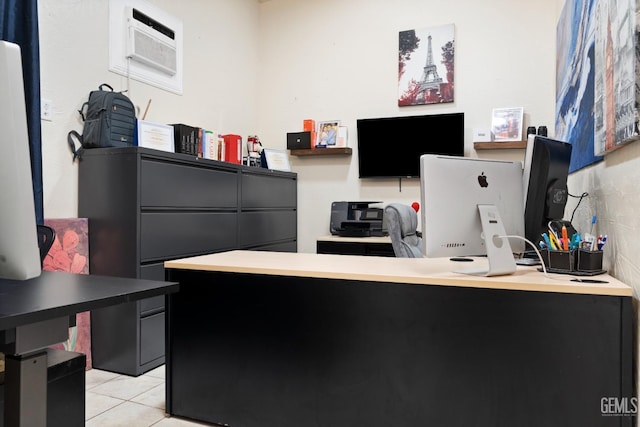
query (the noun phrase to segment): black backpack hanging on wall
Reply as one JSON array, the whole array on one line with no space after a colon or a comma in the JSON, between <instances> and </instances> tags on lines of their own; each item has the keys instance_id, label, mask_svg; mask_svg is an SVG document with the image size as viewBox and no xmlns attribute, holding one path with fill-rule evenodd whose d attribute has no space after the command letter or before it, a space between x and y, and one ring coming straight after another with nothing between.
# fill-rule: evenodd
<instances>
[{"instance_id":1,"label":"black backpack hanging on wall","mask_svg":"<svg viewBox=\"0 0 640 427\"><path fill-rule=\"evenodd\" d=\"M77 158L81 160L83 150L88 148L121 147L133 146L134 140L134 131L136 119L134 106L130 99L121 92L114 92L112 87L107 84L101 84L98 90L90 92L88 101L84 103L79 112L84 123L82 136L73 130L68 133L67 139L73 155L73 161ZM73 138L77 139L82 146L77 149ZM110 90L103 90L104 86Z\"/></svg>"}]
</instances>

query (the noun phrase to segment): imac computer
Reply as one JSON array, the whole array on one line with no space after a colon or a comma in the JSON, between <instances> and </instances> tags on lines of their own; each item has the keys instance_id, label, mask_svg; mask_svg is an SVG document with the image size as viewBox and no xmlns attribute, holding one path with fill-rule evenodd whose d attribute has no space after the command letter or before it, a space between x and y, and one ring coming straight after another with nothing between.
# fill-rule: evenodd
<instances>
[{"instance_id":1,"label":"imac computer","mask_svg":"<svg viewBox=\"0 0 640 427\"><path fill-rule=\"evenodd\" d=\"M421 218L423 233L423 255L427 257L459 257L488 255L489 269L459 271L465 273L484 275L512 274L516 269L514 254L524 251L524 241L520 239L509 239L502 236L524 236L524 226L522 180L522 162L432 155L422 155L421 160Z\"/></svg>"},{"instance_id":2,"label":"imac computer","mask_svg":"<svg viewBox=\"0 0 640 427\"><path fill-rule=\"evenodd\" d=\"M21 56L20 48L15 44L0 40L0 92L2 99L0 106L0 272L0 278L23 280L39 276L41 272L41 265L37 233L31 170Z\"/></svg>"},{"instance_id":3,"label":"imac computer","mask_svg":"<svg viewBox=\"0 0 640 427\"><path fill-rule=\"evenodd\" d=\"M548 231L550 221L563 220L568 194L567 181L572 149L571 144L536 135L529 135L525 156L523 178L525 237L535 244L539 243L542 234Z\"/></svg>"}]
</instances>

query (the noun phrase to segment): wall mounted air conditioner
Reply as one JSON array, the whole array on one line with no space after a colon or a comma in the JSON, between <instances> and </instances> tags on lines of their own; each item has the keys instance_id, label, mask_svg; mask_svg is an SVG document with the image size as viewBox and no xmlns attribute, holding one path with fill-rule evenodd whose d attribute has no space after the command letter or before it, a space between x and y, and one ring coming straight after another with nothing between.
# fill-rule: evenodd
<instances>
[{"instance_id":1,"label":"wall mounted air conditioner","mask_svg":"<svg viewBox=\"0 0 640 427\"><path fill-rule=\"evenodd\" d=\"M176 74L177 68L176 41L176 35L174 30L138 10L132 7L126 7L126 17L128 29L127 57L172 76Z\"/></svg>"}]
</instances>

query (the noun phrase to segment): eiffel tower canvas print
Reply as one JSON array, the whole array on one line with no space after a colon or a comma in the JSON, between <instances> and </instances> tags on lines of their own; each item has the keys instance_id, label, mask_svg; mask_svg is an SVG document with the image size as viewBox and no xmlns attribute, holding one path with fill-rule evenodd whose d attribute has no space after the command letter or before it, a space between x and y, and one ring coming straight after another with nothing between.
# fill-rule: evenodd
<instances>
[{"instance_id":1,"label":"eiffel tower canvas print","mask_svg":"<svg viewBox=\"0 0 640 427\"><path fill-rule=\"evenodd\" d=\"M450 24L442 26L408 30L399 32L399 53L398 76L399 87L398 106L405 106L454 102L454 57L455 52L454 25Z\"/></svg>"}]
</instances>

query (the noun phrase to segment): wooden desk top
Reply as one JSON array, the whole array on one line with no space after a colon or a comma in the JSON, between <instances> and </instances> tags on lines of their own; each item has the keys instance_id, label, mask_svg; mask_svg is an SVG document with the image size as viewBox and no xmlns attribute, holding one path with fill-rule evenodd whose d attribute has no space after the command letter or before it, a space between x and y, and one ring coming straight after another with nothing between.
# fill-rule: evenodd
<instances>
[{"instance_id":1,"label":"wooden desk top","mask_svg":"<svg viewBox=\"0 0 640 427\"><path fill-rule=\"evenodd\" d=\"M423 258L419 259L342 255L297 253L242 251L231 251L164 262L165 268L225 272L303 277L432 285L530 291L621 296L632 296L632 288L606 274L589 278L608 281L604 284L580 283L569 281L572 277L567 275L551 274L547 278L534 267L519 266L513 275L490 277L473 276L452 272L456 270L470 268L481 268L486 266L486 259L478 259L472 263L451 261L447 258Z\"/></svg>"}]
</instances>

